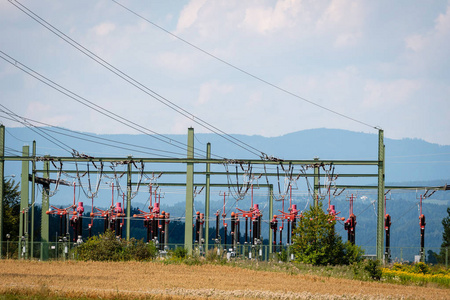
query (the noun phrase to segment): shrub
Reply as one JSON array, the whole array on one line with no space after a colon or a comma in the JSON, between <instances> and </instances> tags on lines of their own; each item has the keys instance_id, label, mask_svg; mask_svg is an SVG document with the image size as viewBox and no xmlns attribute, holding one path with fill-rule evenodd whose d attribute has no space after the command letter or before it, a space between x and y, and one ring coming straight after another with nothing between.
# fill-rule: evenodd
<instances>
[{"instance_id":1,"label":"shrub","mask_svg":"<svg viewBox=\"0 0 450 300\"><path fill-rule=\"evenodd\" d=\"M142 240L137 240L133 238L127 244L127 249L129 253L134 260L141 261L152 259L154 259L157 255L158 251L156 247L153 242L147 244Z\"/></svg>"},{"instance_id":2,"label":"shrub","mask_svg":"<svg viewBox=\"0 0 450 300\"><path fill-rule=\"evenodd\" d=\"M277 253L277 255L278 261L283 262L287 262L288 260L288 255L286 249L283 248L280 252Z\"/></svg>"},{"instance_id":3,"label":"shrub","mask_svg":"<svg viewBox=\"0 0 450 300\"><path fill-rule=\"evenodd\" d=\"M141 240L132 239L128 242L121 239L116 238L114 231L108 230L104 234L90 238L84 243L75 247L75 255L77 259L87 261L87 260L98 261L122 261L135 260L139 261L152 259L156 257L157 251L153 243L146 244Z\"/></svg>"},{"instance_id":4,"label":"shrub","mask_svg":"<svg viewBox=\"0 0 450 300\"><path fill-rule=\"evenodd\" d=\"M171 256L175 258L184 259L187 257L188 251L186 248L182 247L176 247L175 249L171 251Z\"/></svg>"},{"instance_id":5,"label":"shrub","mask_svg":"<svg viewBox=\"0 0 450 300\"><path fill-rule=\"evenodd\" d=\"M350 265L362 261L362 257L364 253L364 250L360 247L349 242L346 242L344 245L343 254L341 262L341 264Z\"/></svg>"},{"instance_id":6,"label":"shrub","mask_svg":"<svg viewBox=\"0 0 450 300\"><path fill-rule=\"evenodd\" d=\"M380 266L380 262L377 260L368 260L366 266L364 267L365 271L367 271L370 277L374 280L380 280L382 276L382 271Z\"/></svg>"},{"instance_id":7,"label":"shrub","mask_svg":"<svg viewBox=\"0 0 450 300\"><path fill-rule=\"evenodd\" d=\"M404 269L404 265L400 263L397 262L393 264L392 269L395 270L402 270Z\"/></svg>"},{"instance_id":8,"label":"shrub","mask_svg":"<svg viewBox=\"0 0 450 300\"><path fill-rule=\"evenodd\" d=\"M216 247L211 249L210 249L206 252L205 256L205 260L208 262L218 263L223 264L227 262L226 258L223 257L223 253L221 254L218 253L218 248Z\"/></svg>"},{"instance_id":9,"label":"shrub","mask_svg":"<svg viewBox=\"0 0 450 300\"><path fill-rule=\"evenodd\" d=\"M425 274L429 273L429 266L426 264L422 262L419 262L414 265L414 273L418 273Z\"/></svg>"}]
</instances>

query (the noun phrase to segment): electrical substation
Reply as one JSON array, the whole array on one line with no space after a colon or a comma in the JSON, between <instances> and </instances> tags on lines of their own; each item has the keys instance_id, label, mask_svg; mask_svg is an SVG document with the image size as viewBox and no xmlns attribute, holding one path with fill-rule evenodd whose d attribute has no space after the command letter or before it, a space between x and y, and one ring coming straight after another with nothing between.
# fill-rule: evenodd
<instances>
[{"instance_id":1,"label":"electrical substation","mask_svg":"<svg viewBox=\"0 0 450 300\"><path fill-rule=\"evenodd\" d=\"M211 143L206 144L205 158L199 158L193 154L199 151L194 145L194 128L188 128L187 151L185 158L118 157L93 157L74 151L72 157L36 156L36 143L22 148L22 156L5 156L5 127L0 125L0 193L4 192L4 164L15 161L22 164L20 214L19 257L25 259L38 258L42 260L48 260L52 238L49 233L51 215L58 216L58 239L66 247L75 247L91 236L94 224L102 224L103 231L112 230L118 238L129 239L133 237L131 222L140 222L146 233L145 242L154 242L163 256L171 246L172 221L176 220L184 223L184 246L191 254L194 250L201 255L214 248L230 257L239 256L251 259L270 259L271 255L289 247L292 243L292 235L305 209L310 205L323 204L331 219L339 221L336 226L343 225L349 242L357 245L355 231L358 221L353 211L354 194L348 194L350 208L348 217L340 215L332 201L332 197L339 195L345 190L375 190L377 194L376 207L376 259L390 261L391 216L386 213L386 191L398 189L422 189L421 201L438 190L449 190L448 186L385 186L385 150L383 129L378 131L378 156L372 160L326 160L317 158L310 160L284 160L268 156L262 153L260 159L211 159ZM184 189L185 212L183 216L175 216L164 202L161 190L168 187L178 187ZM58 189L73 189L73 199L67 200L66 205L54 205L52 200ZM148 201L145 207L132 214L133 201L138 193L148 194ZM112 199L106 206L96 204L99 193L106 193L98 187L106 182ZM425 216L420 212L418 223L421 238L420 255L424 260L425 234ZM307 191L307 201L300 203L293 198L293 190L300 189L300 180ZM367 178L373 181L372 185L350 184L346 183L356 178ZM35 239L34 218L40 218L40 242ZM211 199L224 202L221 208L211 212ZM260 197L254 198L254 190L265 191L267 195L262 202ZM199 195L205 196L201 206L194 209L194 198L199 199ZM78 201L75 196L77 189L82 190L84 199ZM35 205L41 203L41 216L35 216ZM37 188L42 189L42 201L35 198ZM373 172L357 172L359 166L367 167ZM0 224L0 236L4 242L4 227ZM235 206L226 206L229 198L233 198ZM4 217L1 209L0 220ZM344 178L348 181L340 183Z\"/></svg>"}]
</instances>

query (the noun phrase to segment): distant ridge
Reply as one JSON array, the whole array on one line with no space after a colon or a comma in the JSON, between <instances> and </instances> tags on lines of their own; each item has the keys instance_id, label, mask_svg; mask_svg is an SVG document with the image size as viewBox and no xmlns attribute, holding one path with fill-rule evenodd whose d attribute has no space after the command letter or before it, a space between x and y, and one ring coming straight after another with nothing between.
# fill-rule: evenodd
<instances>
[{"instance_id":1,"label":"distant ridge","mask_svg":"<svg viewBox=\"0 0 450 300\"><path fill-rule=\"evenodd\" d=\"M267 154L283 159L312 159L316 157L323 159L366 160L377 160L378 142L379 135L338 129L331 129L320 128L299 131L276 137L264 137L256 135L233 135ZM440 180L450 178L450 146L434 144L418 139L406 139L396 140L386 138L386 182L396 182ZM27 128L7 128L6 146L20 151L25 141L30 144L33 139L37 141L38 153L65 156L69 155L51 143ZM195 147L199 149L206 149L206 143L210 142L212 146L212 152L220 157L233 158L258 158L213 133L200 133L195 135ZM77 151L95 156L126 156L131 154L135 157L145 157L149 156L120 149L116 149L64 136L57 136L60 140L76 148ZM168 145L144 135L107 134L97 136L121 141L130 144L136 144L161 149L167 149ZM168 135L167 136L175 141L186 142L186 135ZM176 148L175 152L184 152Z\"/></svg>"}]
</instances>

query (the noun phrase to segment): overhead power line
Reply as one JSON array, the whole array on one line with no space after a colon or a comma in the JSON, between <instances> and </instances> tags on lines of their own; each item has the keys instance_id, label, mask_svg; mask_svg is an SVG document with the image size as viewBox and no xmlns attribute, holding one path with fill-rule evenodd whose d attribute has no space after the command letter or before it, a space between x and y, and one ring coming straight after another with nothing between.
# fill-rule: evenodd
<instances>
[{"instance_id":1,"label":"overhead power line","mask_svg":"<svg viewBox=\"0 0 450 300\"><path fill-rule=\"evenodd\" d=\"M102 107L71 91L60 85L36 71L28 67L14 58L0 50L0 57L7 62L31 76L68 97L89 108L128 127L147 135L160 141L184 150L187 149L187 145L183 143L176 141L154 131L139 125L134 126L135 123L112 112ZM195 149L198 151L205 152L204 150ZM177 144L181 144L183 146L175 145ZM148 134L150 131L153 135Z\"/></svg>"},{"instance_id":2,"label":"overhead power line","mask_svg":"<svg viewBox=\"0 0 450 300\"><path fill-rule=\"evenodd\" d=\"M180 153L163 150L136 145L133 145L110 139L100 137L84 133L74 131L64 128L52 125L34 120L21 116L14 114L16 116L24 120L24 121L31 122L57 129L63 131L73 133L71 134L60 132L48 128L42 127L38 127L42 130L82 140L115 148L119 148L124 150L128 150L137 152L147 154L169 158L170 156L163 155L145 151L133 149L132 147L154 151L165 152L163 153L174 154L184 156L184 154ZM11 116L12 114L0 109L0 111L7 115ZM13 121L18 121L13 118L2 117ZM81 136L75 136L73 134L79 135ZM24 122L18 122L22 124ZM106 142L100 142L104 140Z\"/></svg>"},{"instance_id":3,"label":"overhead power line","mask_svg":"<svg viewBox=\"0 0 450 300\"><path fill-rule=\"evenodd\" d=\"M234 69L261 82L287 94L310 104L332 113L342 117L361 124L378 130L379 128L376 126L371 125L363 121L354 118L347 115L331 109L317 103L313 101L296 94L269 81L251 73L209 52L173 33L157 24L153 22L141 15L115 0L110 0L112 1L121 7L126 10L157 28L177 39L199 51Z\"/></svg>"},{"instance_id":4,"label":"overhead power line","mask_svg":"<svg viewBox=\"0 0 450 300\"><path fill-rule=\"evenodd\" d=\"M267 155L263 152L257 149L237 138L230 135L191 113L164 97L140 82L131 77L94 53L68 36L22 4L16 0L11 0L10 3L34 20L73 47L91 59L116 75L128 83L137 88L151 97L161 103L206 129L218 135L239 147L259 157L266 157ZM136 126L143 127L131 121L130 122Z\"/></svg>"},{"instance_id":5,"label":"overhead power line","mask_svg":"<svg viewBox=\"0 0 450 300\"><path fill-rule=\"evenodd\" d=\"M34 70L28 67L7 54L0 50L0 57L7 62L43 83L68 97L93 110L126 126L174 147L185 150L187 149L187 145L158 133L142 126L137 127L133 125L134 123L125 118L113 113L69 90L60 85ZM195 151L206 153L206 151L194 147ZM171 153L169 151L152 149L161 152ZM216 155L210 154L213 156L220 157ZM153 135L149 134L148 132L155 134Z\"/></svg>"},{"instance_id":6,"label":"overhead power line","mask_svg":"<svg viewBox=\"0 0 450 300\"><path fill-rule=\"evenodd\" d=\"M34 132L63 150L69 152L70 154L74 153L74 148L69 146L65 143L50 135L45 132L43 132L40 128L36 127L32 124L24 120L21 121L19 116L15 115L15 113L10 110L3 105L1 103L0 106L2 107L8 111L10 116L16 121L27 127Z\"/></svg>"}]
</instances>

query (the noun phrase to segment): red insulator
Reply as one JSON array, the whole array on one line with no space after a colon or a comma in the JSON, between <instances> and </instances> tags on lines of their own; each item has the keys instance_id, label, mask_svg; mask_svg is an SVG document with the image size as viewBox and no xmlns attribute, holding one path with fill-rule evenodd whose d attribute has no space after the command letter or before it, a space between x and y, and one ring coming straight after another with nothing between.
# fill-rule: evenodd
<instances>
[{"instance_id":1,"label":"red insulator","mask_svg":"<svg viewBox=\"0 0 450 300\"><path fill-rule=\"evenodd\" d=\"M335 215L336 215L335 205L330 205L330 210L329 208L330 212L329 213L334 216Z\"/></svg>"},{"instance_id":2,"label":"red insulator","mask_svg":"<svg viewBox=\"0 0 450 300\"><path fill-rule=\"evenodd\" d=\"M425 221L425 217L422 213L419 218L419 221L421 229L424 229L426 224Z\"/></svg>"},{"instance_id":3,"label":"red insulator","mask_svg":"<svg viewBox=\"0 0 450 300\"><path fill-rule=\"evenodd\" d=\"M388 214L386 214L385 217L385 230L388 230L390 228L391 224L391 216Z\"/></svg>"},{"instance_id":4,"label":"red insulator","mask_svg":"<svg viewBox=\"0 0 450 300\"><path fill-rule=\"evenodd\" d=\"M160 208L160 207L159 203L154 203L153 211L151 212L158 214L159 214Z\"/></svg>"},{"instance_id":5,"label":"red insulator","mask_svg":"<svg viewBox=\"0 0 450 300\"><path fill-rule=\"evenodd\" d=\"M84 213L84 209L83 202L78 202L78 206L76 210L79 215L82 215Z\"/></svg>"},{"instance_id":6,"label":"red insulator","mask_svg":"<svg viewBox=\"0 0 450 300\"><path fill-rule=\"evenodd\" d=\"M115 207L114 210L115 213L122 213L123 211L122 206L121 208L121 203L119 202L117 202Z\"/></svg>"}]
</instances>

